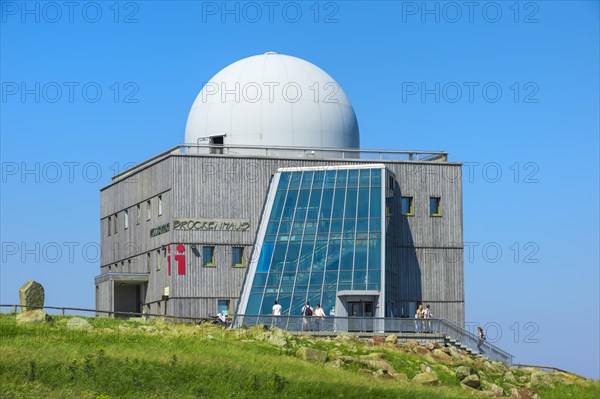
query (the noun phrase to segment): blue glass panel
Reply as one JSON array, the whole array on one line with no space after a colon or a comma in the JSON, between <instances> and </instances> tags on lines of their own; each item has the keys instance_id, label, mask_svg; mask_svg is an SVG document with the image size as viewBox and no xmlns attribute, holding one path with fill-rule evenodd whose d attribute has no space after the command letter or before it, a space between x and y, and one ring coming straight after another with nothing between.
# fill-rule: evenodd
<instances>
[{"instance_id":1,"label":"blue glass panel","mask_svg":"<svg viewBox=\"0 0 600 399\"><path fill-rule=\"evenodd\" d=\"M318 223L318 234L325 234L324 239L327 239L330 227L330 220L320 220Z\"/></svg>"},{"instance_id":2,"label":"blue glass panel","mask_svg":"<svg viewBox=\"0 0 600 399\"><path fill-rule=\"evenodd\" d=\"M282 219L289 220L291 220L294 214L297 199L298 195L298 191L296 190L290 190L287 194L285 203L282 215Z\"/></svg>"},{"instance_id":3,"label":"blue glass panel","mask_svg":"<svg viewBox=\"0 0 600 399\"><path fill-rule=\"evenodd\" d=\"M275 247L271 264L270 271L282 272L283 268L283 265L287 248L287 242L278 242Z\"/></svg>"},{"instance_id":4,"label":"blue glass panel","mask_svg":"<svg viewBox=\"0 0 600 399\"><path fill-rule=\"evenodd\" d=\"M322 190L312 190L309 202L309 205L307 215L307 220L314 220L318 219L319 214L319 210L322 192Z\"/></svg>"},{"instance_id":5,"label":"blue glass panel","mask_svg":"<svg viewBox=\"0 0 600 399\"><path fill-rule=\"evenodd\" d=\"M371 218L370 221L370 231L373 232L381 232L381 219L377 217L378 218Z\"/></svg>"},{"instance_id":6,"label":"blue glass panel","mask_svg":"<svg viewBox=\"0 0 600 399\"><path fill-rule=\"evenodd\" d=\"M251 294L249 297L248 304L246 308L246 314L249 315L256 315L260 313L260 307L262 299L262 293L260 294Z\"/></svg>"},{"instance_id":7,"label":"blue glass panel","mask_svg":"<svg viewBox=\"0 0 600 399\"><path fill-rule=\"evenodd\" d=\"M359 176L359 181L360 187L369 187L370 183L370 178L371 170L369 169L361 169L360 172Z\"/></svg>"},{"instance_id":8,"label":"blue glass panel","mask_svg":"<svg viewBox=\"0 0 600 399\"><path fill-rule=\"evenodd\" d=\"M281 281L281 285L284 286L292 286L295 284L296 276L295 272L291 272L293 273L283 273Z\"/></svg>"},{"instance_id":9,"label":"blue glass panel","mask_svg":"<svg viewBox=\"0 0 600 399\"><path fill-rule=\"evenodd\" d=\"M271 243L275 241L276 235L266 235L264 241L266 243Z\"/></svg>"},{"instance_id":10,"label":"blue glass panel","mask_svg":"<svg viewBox=\"0 0 600 399\"><path fill-rule=\"evenodd\" d=\"M257 272L268 272L271 261L271 257L273 252L274 244L272 243L264 243L261 249L260 256L257 266Z\"/></svg>"},{"instance_id":11,"label":"blue glass panel","mask_svg":"<svg viewBox=\"0 0 600 399\"><path fill-rule=\"evenodd\" d=\"M341 232L342 230L343 219L335 219L331 221L331 222L330 228L331 234Z\"/></svg>"},{"instance_id":12,"label":"blue glass panel","mask_svg":"<svg viewBox=\"0 0 600 399\"><path fill-rule=\"evenodd\" d=\"M315 239L316 235L314 234L309 234L309 233L305 231L304 237L303 241L306 242L313 242ZM316 223L313 225L316 226Z\"/></svg>"},{"instance_id":13,"label":"blue glass panel","mask_svg":"<svg viewBox=\"0 0 600 399\"><path fill-rule=\"evenodd\" d=\"M338 286L338 291L350 290L352 289L352 285L349 281L348 283L339 283Z\"/></svg>"},{"instance_id":14,"label":"blue glass panel","mask_svg":"<svg viewBox=\"0 0 600 399\"><path fill-rule=\"evenodd\" d=\"M369 284L380 284L381 282L381 273L378 271L369 271L368 274L367 280Z\"/></svg>"},{"instance_id":15,"label":"blue glass panel","mask_svg":"<svg viewBox=\"0 0 600 399\"><path fill-rule=\"evenodd\" d=\"M321 205L321 210L320 215L319 215L321 219L327 219L331 218L333 195L334 190L323 190L322 200Z\"/></svg>"},{"instance_id":16,"label":"blue glass panel","mask_svg":"<svg viewBox=\"0 0 600 399\"><path fill-rule=\"evenodd\" d=\"M343 240L342 247L340 262L340 270L352 270L353 265L354 245L354 240Z\"/></svg>"},{"instance_id":17,"label":"blue glass panel","mask_svg":"<svg viewBox=\"0 0 600 399\"><path fill-rule=\"evenodd\" d=\"M302 190L303 189L307 189L311 188L314 171L305 171L303 174L301 185Z\"/></svg>"},{"instance_id":18,"label":"blue glass panel","mask_svg":"<svg viewBox=\"0 0 600 399\"><path fill-rule=\"evenodd\" d=\"M281 278L281 273L276 273L270 272L267 279L267 284L265 284L269 287L273 287L277 288L279 285Z\"/></svg>"},{"instance_id":19,"label":"blue glass panel","mask_svg":"<svg viewBox=\"0 0 600 399\"><path fill-rule=\"evenodd\" d=\"M279 226L279 222L270 222L267 227L266 234L277 234L277 230Z\"/></svg>"},{"instance_id":20,"label":"blue glass panel","mask_svg":"<svg viewBox=\"0 0 600 399\"><path fill-rule=\"evenodd\" d=\"M306 224L302 221L297 221L293 223L292 228L292 234L299 234L299 235L303 234L305 225Z\"/></svg>"},{"instance_id":21,"label":"blue glass panel","mask_svg":"<svg viewBox=\"0 0 600 399\"><path fill-rule=\"evenodd\" d=\"M333 207L333 211L331 217L334 219L339 219L343 218L344 209L345 193L345 189L336 189L335 192Z\"/></svg>"},{"instance_id":22,"label":"blue glass panel","mask_svg":"<svg viewBox=\"0 0 600 399\"><path fill-rule=\"evenodd\" d=\"M309 292L308 296L308 300L309 300L312 307L315 308L317 303L320 303L322 292L323 291L313 291L312 288Z\"/></svg>"},{"instance_id":23,"label":"blue glass panel","mask_svg":"<svg viewBox=\"0 0 600 399\"><path fill-rule=\"evenodd\" d=\"M349 189L347 193L347 197L345 207L345 211L344 218L347 219L352 219L356 218L357 203L357 190L355 189Z\"/></svg>"},{"instance_id":24,"label":"blue glass panel","mask_svg":"<svg viewBox=\"0 0 600 399\"><path fill-rule=\"evenodd\" d=\"M324 273L322 272L312 272L311 276L310 277L310 286L317 285L320 287L322 287L323 283ZM322 291L322 288L318 288L321 289Z\"/></svg>"},{"instance_id":25,"label":"blue glass panel","mask_svg":"<svg viewBox=\"0 0 600 399\"><path fill-rule=\"evenodd\" d=\"M291 176L291 172L282 172L280 176L280 182L279 180L278 190L286 190L288 186Z\"/></svg>"},{"instance_id":26,"label":"blue glass panel","mask_svg":"<svg viewBox=\"0 0 600 399\"><path fill-rule=\"evenodd\" d=\"M358 170L349 170L348 173L348 187L352 187L354 188L358 186Z\"/></svg>"},{"instance_id":27,"label":"blue glass panel","mask_svg":"<svg viewBox=\"0 0 600 399\"><path fill-rule=\"evenodd\" d=\"M310 190L301 190L299 193L298 199L296 207L296 211L295 220L297 220L304 221L307 211L308 207L308 203L310 195Z\"/></svg>"},{"instance_id":28,"label":"blue glass panel","mask_svg":"<svg viewBox=\"0 0 600 399\"><path fill-rule=\"evenodd\" d=\"M284 222L281 222L279 230L278 235L286 235L290 233L291 227L291 222L287 221L289 222L282 221Z\"/></svg>"},{"instance_id":29,"label":"blue glass panel","mask_svg":"<svg viewBox=\"0 0 600 399\"><path fill-rule=\"evenodd\" d=\"M367 254L368 242L363 240L359 241L356 241L355 251L354 266L354 270L367 270Z\"/></svg>"},{"instance_id":30,"label":"blue glass panel","mask_svg":"<svg viewBox=\"0 0 600 399\"><path fill-rule=\"evenodd\" d=\"M271 293L273 294L265 294L262 305L262 308L260 314L263 315L268 315L272 313L272 307L277 296L275 293Z\"/></svg>"},{"instance_id":31,"label":"blue glass panel","mask_svg":"<svg viewBox=\"0 0 600 399\"><path fill-rule=\"evenodd\" d=\"M290 315L294 316L298 316L301 315L301 310L303 306L306 301L307 295L306 287L305 286L303 290L298 290L298 289L294 292L292 302L290 309Z\"/></svg>"},{"instance_id":32,"label":"blue glass panel","mask_svg":"<svg viewBox=\"0 0 600 399\"><path fill-rule=\"evenodd\" d=\"M326 170L325 175L324 188L329 188L331 189L335 187L336 177L336 171L334 170Z\"/></svg>"},{"instance_id":33,"label":"blue glass panel","mask_svg":"<svg viewBox=\"0 0 600 399\"><path fill-rule=\"evenodd\" d=\"M290 180L289 189L297 189L300 187L300 183L302 178L302 172L293 172Z\"/></svg>"},{"instance_id":34,"label":"blue glass panel","mask_svg":"<svg viewBox=\"0 0 600 399\"><path fill-rule=\"evenodd\" d=\"M331 232L330 235L330 240L340 240L342 238L342 234L340 233Z\"/></svg>"},{"instance_id":35,"label":"blue glass panel","mask_svg":"<svg viewBox=\"0 0 600 399\"><path fill-rule=\"evenodd\" d=\"M284 315L288 315L289 313L289 309L291 301L291 293L282 294L280 293L277 299L282 308L282 314Z\"/></svg>"},{"instance_id":36,"label":"blue glass panel","mask_svg":"<svg viewBox=\"0 0 600 399\"><path fill-rule=\"evenodd\" d=\"M325 266L326 253L327 245L327 241L321 240L323 241L316 241L314 253L312 268L314 270L323 270Z\"/></svg>"},{"instance_id":37,"label":"blue glass panel","mask_svg":"<svg viewBox=\"0 0 600 399\"><path fill-rule=\"evenodd\" d=\"M370 206L369 204L370 212L370 216L373 217L380 217L382 216L382 212L381 201L382 200L381 193L382 188L372 188L371 191Z\"/></svg>"},{"instance_id":38,"label":"blue glass panel","mask_svg":"<svg viewBox=\"0 0 600 399\"><path fill-rule=\"evenodd\" d=\"M369 220L367 219L358 219L357 222L357 233L360 232L368 232L369 224Z\"/></svg>"},{"instance_id":39,"label":"blue glass panel","mask_svg":"<svg viewBox=\"0 0 600 399\"><path fill-rule=\"evenodd\" d=\"M296 279L296 285L299 286L307 286L309 282L309 277L310 273L308 272L300 272L300 270L297 274Z\"/></svg>"},{"instance_id":40,"label":"blue glass panel","mask_svg":"<svg viewBox=\"0 0 600 399\"><path fill-rule=\"evenodd\" d=\"M285 196L286 191L277 191L274 201L271 213L270 220L278 220L281 218L281 214L283 207Z\"/></svg>"},{"instance_id":41,"label":"blue glass panel","mask_svg":"<svg viewBox=\"0 0 600 399\"><path fill-rule=\"evenodd\" d=\"M314 243L306 241L302 243L301 249L301 253L298 266L298 271L306 271L310 270L310 265L311 267L313 253Z\"/></svg>"},{"instance_id":42,"label":"blue glass panel","mask_svg":"<svg viewBox=\"0 0 600 399\"><path fill-rule=\"evenodd\" d=\"M297 262L299 258L300 246L300 242L290 242L287 252L286 256L285 267L285 272L291 271L295 271Z\"/></svg>"},{"instance_id":43,"label":"blue glass panel","mask_svg":"<svg viewBox=\"0 0 600 399\"><path fill-rule=\"evenodd\" d=\"M321 305L327 317L331 317L332 315L332 310L335 306L336 296L336 292L330 292L332 291L328 292L324 292L322 297L322 301Z\"/></svg>"},{"instance_id":44,"label":"blue glass panel","mask_svg":"<svg viewBox=\"0 0 600 399\"><path fill-rule=\"evenodd\" d=\"M336 181L337 179L336 186L338 188L340 188L345 190L347 182L347 177L348 171L346 170L339 170L338 169Z\"/></svg>"},{"instance_id":45,"label":"blue glass panel","mask_svg":"<svg viewBox=\"0 0 600 399\"><path fill-rule=\"evenodd\" d=\"M327 261L326 270L336 270L339 268L340 246L340 240L330 241L328 246Z\"/></svg>"},{"instance_id":46,"label":"blue glass panel","mask_svg":"<svg viewBox=\"0 0 600 399\"><path fill-rule=\"evenodd\" d=\"M264 287L267 280L268 273L256 273L254 279L253 286L260 287Z\"/></svg>"},{"instance_id":47,"label":"blue glass panel","mask_svg":"<svg viewBox=\"0 0 600 399\"><path fill-rule=\"evenodd\" d=\"M324 171L315 171L314 174L312 188L315 189L320 189L323 187L324 177Z\"/></svg>"},{"instance_id":48,"label":"blue glass panel","mask_svg":"<svg viewBox=\"0 0 600 399\"><path fill-rule=\"evenodd\" d=\"M359 190L358 199L358 209L357 218L367 218L369 215L369 191L371 191L367 188L362 188Z\"/></svg>"},{"instance_id":49,"label":"blue glass panel","mask_svg":"<svg viewBox=\"0 0 600 399\"><path fill-rule=\"evenodd\" d=\"M347 272L341 271L339 275L339 284L344 284L348 283L349 285L352 281L352 277L353 278L352 272L346 271Z\"/></svg>"},{"instance_id":50,"label":"blue glass panel","mask_svg":"<svg viewBox=\"0 0 600 399\"><path fill-rule=\"evenodd\" d=\"M343 233L354 233L356 225L356 221L353 219L346 219L344 223Z\"/></svg>"},{"instance_id":51,"label":"blue glass panel","mask_svg":"<svg viewBox=\"0 0 600 399\"><path fill-rule=\"evenodd\" d=\"M369 233L357 233L356 236L356 240L369 240Z\"/></svg>"},{"instance_id":52,"label":"blue glass panel","mask_svg":"<svg viewBox=\"0 0 600 399\"><path fill-rule=\"evenodd\" d=\"M381 239L376 239L374 240L370 240L369 244L368 265L368 270L381 270Z\"/></svg>"},{"instance_id":53,"label":"blue glass panel","mask_svg":"<svg viewBox=\"0 0 600 399\"><path fill-rule=\"evenodd\" d=\"M293 291L293 286L291 285L282 285L281 287L280 285L279 291L280 295L282 293L287 293L291 294Z\"/></svg>"},{"instance_id":54,"label":"blue glass panel","mask_svg":"<svg viewBox=\"0 0 600 399\"><path fill-rule=\"evenodd\" d=\"M305 229L304 234L306 235L311 234L315 234L317 229L318 223L315 221L307 221L305 225ZM306 237L305 236L305 241L309 240Z\"/></svg>"},{"instance_id":55,"label":"blue glass panel","mask_svg":"<svg viewBox=\"0 0 600 399\"><path fill-rule=\"evenodd\" d=\"M374 187L380 187L381 185L381 177L382 169L372 169L371 172L371 186Z\"/></svg>"},{"instance_id":56,"label":"blue glass panel","mask_svg":"<svg viewBox=\"0 0 600 399\"><path fill-rule=\"evenodd\" d=\"M334 272L326 272L325 275L325 288L331 290L331 289L335 290L336 288L338 277L338 272L336 271Z\"/></svg>"}]
</instances>

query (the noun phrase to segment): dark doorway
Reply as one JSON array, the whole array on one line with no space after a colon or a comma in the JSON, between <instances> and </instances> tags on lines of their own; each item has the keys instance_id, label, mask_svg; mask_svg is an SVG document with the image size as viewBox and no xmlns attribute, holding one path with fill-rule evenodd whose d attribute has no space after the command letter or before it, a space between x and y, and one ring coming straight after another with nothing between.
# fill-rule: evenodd
<instances>
[{"instance_id":1,"label":"dark doorway","mask_svg":"<svg viewBox=\"0 0 600 399\"><path fill-rule=\"evenodd\" d=\"M224 136L212 136L214 137L210 137L210 153L213 154L223 154Z\"/></svg>"},{"instance_id":2,"label":"dark doorway","mask_svg":"<svg viewBox=\"0 0 600 399\"><path fill-rule=\"evenodd\" d=\"M348 302L349 317L348 330L356 332L373 332L373 302L360 302Z\"/></svg>"}]
</instances>

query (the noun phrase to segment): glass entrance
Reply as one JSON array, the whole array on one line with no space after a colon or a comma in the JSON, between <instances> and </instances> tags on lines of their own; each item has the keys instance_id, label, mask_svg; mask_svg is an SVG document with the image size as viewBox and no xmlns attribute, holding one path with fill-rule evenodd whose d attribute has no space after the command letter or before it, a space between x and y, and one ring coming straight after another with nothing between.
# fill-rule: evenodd
<instances>
[{"instance_id":1,"label":"glass entrance","mask_svg":"<svg viewBox=\"0 0 600 399\"><path fill-rule=\"evenodd\" d=\"M348 302L349 310L348 330L356 332L373 332L373 302Z\"/></svg>"}]
</instances>

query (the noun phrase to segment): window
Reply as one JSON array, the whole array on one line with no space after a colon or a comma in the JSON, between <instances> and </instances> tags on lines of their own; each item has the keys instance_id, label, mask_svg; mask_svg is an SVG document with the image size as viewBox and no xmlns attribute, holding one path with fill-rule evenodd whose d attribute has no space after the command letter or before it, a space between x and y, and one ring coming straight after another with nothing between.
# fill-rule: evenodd
<instances>
[{"instance_id":1,"label":"window","mask_svg":"<svg viewBox=\"0 0 600 399\"><path fill-rule=\"evenodd\" d=\"M232 250L232 266L244 266L244 264L243 247L233 247Z\"/></svg>"},{"instance_id":2,"label":"window","mask_svg":"<svg viewBox=\"0 0 600 399\"><path fill-rule=\"evenodd\" d=\"M147 254L146 261L147 271L149 272L151 268L151 254L149 251Z\"/></svg>"},{"instance_id":3,"label":"window","mask_svg":"<svg viewBox=\"0 0 600 399\"><path fill-rule=\"evenodd\" d=\"M215 247L213 246L204 246L203 249L203 254L202 252L203 257L202 262L203 260L203 266L215 266L214 259L214 251Z\"/></svg>"},{"instance_id":4,"label":"window","mask_svg":"<svg viewBox=\"0 0 600 399\"><path fill-rule=\"evenodd\" d=\"M113 232L115 235L117 232L117 228L118 214L114 214Z\"/></svg>"},{"instance_id":5,"label":"window","mask_svg":"<svg viewBox=\"0 0 600 399\"><path fill-rule=\"evenodd\" d=\"M124 229L128 229L129 225L128 210L125 210L124 217Z\"/></svg>"},{"instance_id":6,"label":"window","mask_svg":"<svg viewBox=\"0 0 600 399\"><path fill-rule=\"evenodd\" d=\"M441 216L441 198L439 197L430 197L430 216Z\"/></svg>"},{"instance_id":7,"label":"window","mask_svg":"<svg viewBox=\"0 0 600 399\"><path fill-rule=\"evenodd\" d=\"M147 221L151 219L151 200L149 200L146 202L147 220Z\"/></svg>"},{"instance_id":8,"label":"window","mask_svg":"<svg viewBox=\"0 0 600 399\"><path fill-rule=\"evenodd\" d=\"M112 226L111 225L111 216L108 216L107 220L108 236L112 235L111 234L111 230Z\"/></svg>"},{"instance_id":9,"label":"window","mask_svg":"<svg viewBox=\"0 0 600 399\"><path fill-rule=\"evenodd\" d=\"M156 253L156 270L159 271L160 271L161 267L161 257L160 250L157 250Z\"/></svg>"},{"instance_id":10,"label":"window","mask_svg":"<svg viewBox=\"0 0 600 399\"><path fill-rule=\"evenodd\" d=\"M402 215L410 216L414 216L413 209L413 197L403 196L401 200L401 207Z\"/></svg>"},{"instance_id":11,"label":"window","mask_svg":"<svg viewBox=\"0 0 600 399\"><path fill-rule=\"evenodd\" d=\"M159 195L158 198L158 216L161 216L163 211L162 206L162 195Z\"/></svg>"},{"instance_id":12,"label":"window","mask_svg":"<svg viewBox=\"0 0 600 399\"><path fill-rule=\"evenodd\" d=\"M227 317L229 314L229 305L230 301L228 300L218 300L217 307L217 312L222 314L223 316Z\"/></svg>"},{"instance_id":13,"label":"window","mask_svg":"<svg viewBox=\"0 0 600 399\"><path fill-rule=\"evenodd\" d=\"M140 225L141 215L141 205L139 204L137 204L137 217L136 224Z\"/></svg>"}]
</instances>

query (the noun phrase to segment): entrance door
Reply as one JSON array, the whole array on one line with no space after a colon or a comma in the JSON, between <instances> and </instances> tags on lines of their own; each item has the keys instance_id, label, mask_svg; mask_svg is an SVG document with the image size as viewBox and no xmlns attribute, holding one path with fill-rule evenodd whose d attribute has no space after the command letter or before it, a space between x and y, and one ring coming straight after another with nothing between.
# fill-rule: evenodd
<instances>
[{"instance_id":1,"label":"entrance door","mask_svg":"<svg viewBox=\"0 0 600 399\"><path fill-rule=\"evenodd\" d=\"M356 332L373 332L373 302L348 302L349 307L349 311L348 330Z\"/></svg>"}]
</instances>

